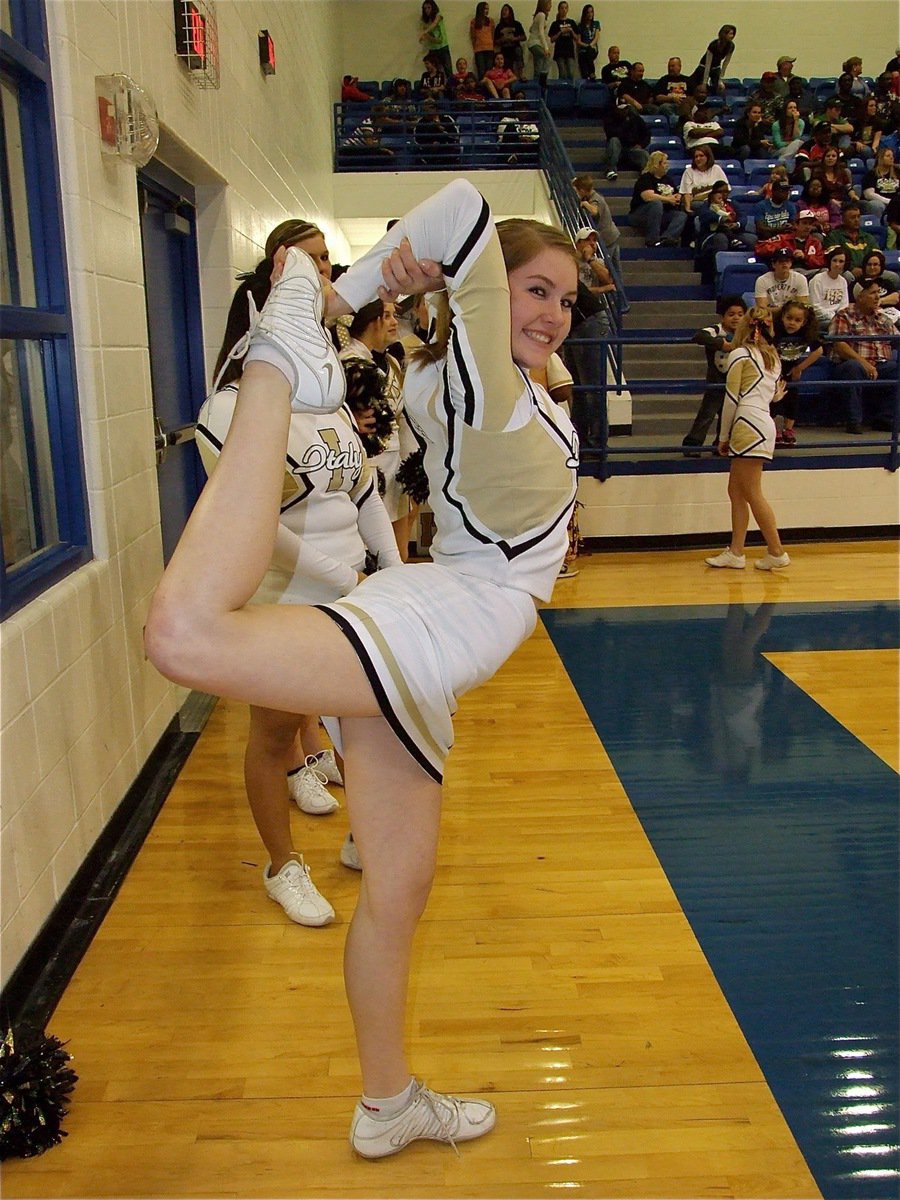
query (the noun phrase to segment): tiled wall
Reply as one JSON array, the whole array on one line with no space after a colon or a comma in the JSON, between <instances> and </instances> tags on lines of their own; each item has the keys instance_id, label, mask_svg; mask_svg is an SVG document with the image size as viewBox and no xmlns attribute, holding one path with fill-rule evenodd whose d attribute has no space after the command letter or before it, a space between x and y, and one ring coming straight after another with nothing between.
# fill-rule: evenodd
<instances>
[{"instance_id":1,"label":"tiled wall","mask_svg":"<svg viewBox=\"0 0 900 1200\"><path fill-rule=\"evenodd\" d=\"M0 766L0 877L2 881L2 977L6 982L177 709L181 694L145 663L140 636L148 603L162 567L140 235L134 168L101 158L93 77L122 70L154 95L163 131L161 158L197 186L204 326L208 365L215 357L237 270L254 266L268 231L288 214L321 221L338 259L346 253L346 242L323 215L333 212L330 107L339 75L339 34L332 4L320 2L271 4L233 0L217 4L221 75L219 90L199 90L174 56L172 0L47 0L86 471L95 560L5 622L0 630ZM266 79L257 65L257 29L267 26L276 42L277 74Z\"/></svg>"}]
</instances>

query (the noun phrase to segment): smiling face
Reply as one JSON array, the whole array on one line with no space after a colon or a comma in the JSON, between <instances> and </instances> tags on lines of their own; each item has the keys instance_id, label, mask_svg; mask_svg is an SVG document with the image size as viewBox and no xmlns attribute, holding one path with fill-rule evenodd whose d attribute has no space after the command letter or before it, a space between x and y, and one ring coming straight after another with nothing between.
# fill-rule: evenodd
<instances>
[{"instance_id":1,"label":"smiling face","mask_svg":"<svg viewBox=\"0 0 900 1200\"><path fill-rule=\"evenodd\" d=\"M729 332L734 333L743 317L746 310L743 305L737 304L733 304L728 307L723 314L721 319L721 323L724 329Z\"/></svg>"},{"instance_id":2,"label":"smiling face","mask_svg":"<svg viewBox=\"0 0 900 1200\"><path fill-rule=\"evenodd\" d=\"M544 367L551 353L558 349L569 332L571 324L571 312L577 293L577 271L574 261L561 250L546 247L526 263L509 272L511 332L511 349L514 362L526 369Z\"/></svg>"},{"instance_id":3,"label":"smiling face","mask_svg":"<svg viewBox=\"0 0 900 1200\"><path fill-rule=\"evenodd\" d=\"M397 339L398 327L395 304L391 302L384 302L384 309L383 314L375 324L374 329L375 335L373 348L383 352Z\"/></svg>"}]
</instances>

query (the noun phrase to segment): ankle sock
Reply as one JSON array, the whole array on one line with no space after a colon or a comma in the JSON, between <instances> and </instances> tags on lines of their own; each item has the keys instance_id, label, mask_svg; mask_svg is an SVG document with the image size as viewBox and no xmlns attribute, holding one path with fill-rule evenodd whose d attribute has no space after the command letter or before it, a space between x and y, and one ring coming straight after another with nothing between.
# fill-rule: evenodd
<instances>
[{"instance_id":1,"label":"ankle sock","mask_svg":"<svg viewBox=\"0 0 900 1200\"><path fill-rule=\"evenodd\" d=\"M412 1077L406 1088L397 1095L385 1098L372 1098L362 1094L360 1103L375 1120L390 1120L401 1112L411 1101L415 1087L416 1080Z\"/></svg>"},{"instance_id":2,"label":"ankle sock","mask_svg":"<svg viewBox=\"0 0 900 1200\"><path fill-rule=\"evenodd\" d=\"M289 385L294 386L295 374L294 368L288 357L275 345L269 341L259 341L251 343L244 360L245 364L252 361L263 361L274 367L284 375Z\"/></svg>"}]
</instances>

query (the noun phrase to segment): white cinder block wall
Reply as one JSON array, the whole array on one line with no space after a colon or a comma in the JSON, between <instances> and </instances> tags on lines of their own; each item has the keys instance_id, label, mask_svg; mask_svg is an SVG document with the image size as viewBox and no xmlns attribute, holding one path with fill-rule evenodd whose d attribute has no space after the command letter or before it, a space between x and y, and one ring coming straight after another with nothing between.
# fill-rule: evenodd
<instances>
[{"instance_id":1,"label":"white cinder block wall","mask_svg":"<svg viewBox=\"0 0 900 1200\"><path fill-rule=\"evenodd\" d=\"M0 800L0 874L2 878L2 983L6 982L177 710L180 694L144 661L140 636L150 594L162 571L148 354L135 169L101 158L93 77L122 70L153 94L163 131L161 158L198 188L205 340L209 365L217 352L237 270L254 266L269 229L287 216L303 216L323 224L336 257L345 260L347 244L329 216L333 211L330 110L341 65L335 6L324 2L291 3L233 2L218 4L221 88L198 90L174 56L172 0L50 0L47 4L86 469L95 560L5 622L0 633L2 796ZM257 30L266 26L276 42L277 74L265 79L258 66Z\"/></svg>"},{"instance_id":2,"label":"white cinder block wall","mask_svg":"<svg viewBox=\"0 0 900 1200\"><path fill-rule=\"evenodd\" d=\"M394 215L415 179L391 177L389 208L374 212L357 179L332 180L330 108L343 72L380 79L421 74L417 0L218 0L221 89L199 90L174 58L172 0L47 0L86 471L95 560L0 626L0 912L0 983L5 983L129 787L178 706L180 694L143 662L141 628L161 563L144 295L134 170L100 158L93 76L123 70L154 95L162 127L161 160L197 186L206 363L215 357L237 271L254 265L270 227L287 216L304 216L323 225L336 260L347 262L350 248L338 222L349 217ZM732 74L757 75L783 53L798 54L797 70L806 75L836 73L844 54L861 54L867 74L880 69L898 42L896 0L853 0L853 30L844 27L839 45L816 0L735 0L725 9L695 0L607 0L596 9L604 27L602 43L619 42L626 57L644 59L649 77L661 75L669 54L680 54L688 71L723 20L739 26ZM603 486L586 481L588 535L666 532L673 494L693 486L690 482L623 480ZM468 27L475 2L443 0L453 54L469 56ZM498 211L523 211L530 193L536 217L546 217L544 192L516 173L506 204L490 196ZM277 75L266 80L258 69L256 34L267 27L276 41ZM697 528L708 528L710 504L725 512L723 501L700 489L680 498L697 513ZM860 522L877 522L884 506L885 479L876 479ZM817 512L841 491L830 471L816 478ZM520 0L516 12L527 28L534 3Z\"/></svg>"}]
</instances>

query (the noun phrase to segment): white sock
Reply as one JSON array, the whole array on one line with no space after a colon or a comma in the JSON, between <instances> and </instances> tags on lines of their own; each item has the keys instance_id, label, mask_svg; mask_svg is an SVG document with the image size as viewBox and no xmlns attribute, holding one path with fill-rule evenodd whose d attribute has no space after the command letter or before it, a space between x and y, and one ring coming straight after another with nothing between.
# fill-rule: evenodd
<instances>
[{"instance_id":1,"label":"white sock","mask_svg":"<svg viewBox=\"0 0 900 1200\"><path fill-rule=\"evenodd\" d=\"M362 1094L361 1103L368 1113L376 1120L390 1120L406 1108L411 1101L416 1085L416 1080L412 1078L406 1088L395 1096L384 1098L372 1098Z\"/></svg>"},{"instance_id":2,"label":"white sock","mask_svg":"<svg viewBox=\"0 0 900 1200\"><path fill-rule=\"evenodd\" d=\"M245 364L251 361L263 361L273 366L283 374L292 388L296 387L296 371L288 356L276 345L268 340L259 340L251 343L244 360Z\"/></svg>"}]
</instances>

